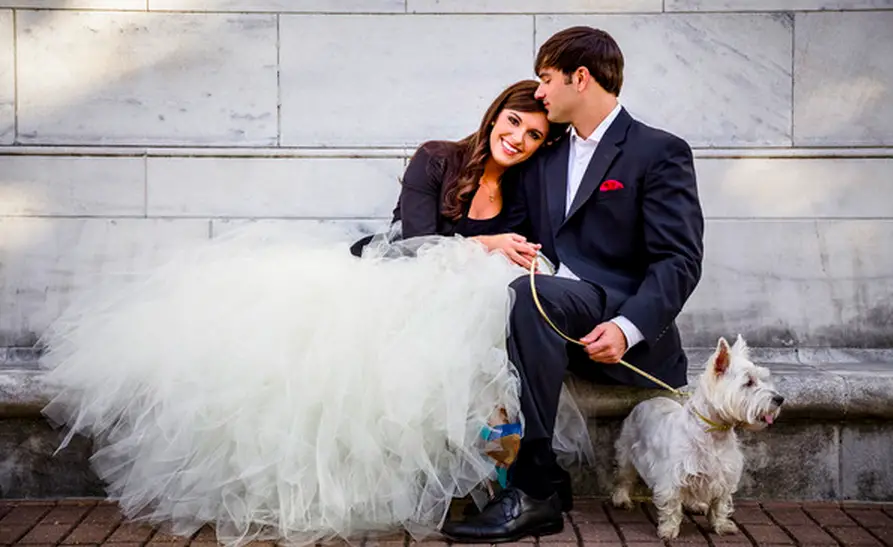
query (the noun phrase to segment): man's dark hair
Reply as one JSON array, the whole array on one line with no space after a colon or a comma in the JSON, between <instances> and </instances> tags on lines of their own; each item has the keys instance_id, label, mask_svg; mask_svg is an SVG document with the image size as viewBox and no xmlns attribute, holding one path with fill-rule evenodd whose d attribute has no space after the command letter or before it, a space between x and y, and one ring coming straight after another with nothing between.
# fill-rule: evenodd
<instances>
[{"instance_id":1,"label":"man's dark hair","mask_svg":"<svg viewBox=\"0 0 893 547\"><path fill-rule=\"evenodd\" d=\"M622 86L624 61L622 53L616 41L605 31L586 26L576 26L560 31L549 38L540 48L536 59L535 68L537 75L545 68L559 69L565 76L566 83L570 83L570 75L580 67L586 67L599 85L609 93L619 95Z\"/></svg>"}]
</instances>

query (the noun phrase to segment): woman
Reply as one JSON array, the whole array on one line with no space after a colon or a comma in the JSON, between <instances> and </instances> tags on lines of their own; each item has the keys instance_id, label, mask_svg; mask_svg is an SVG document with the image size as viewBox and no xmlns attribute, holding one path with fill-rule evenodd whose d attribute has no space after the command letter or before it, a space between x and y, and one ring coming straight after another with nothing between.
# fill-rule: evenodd
<instances>
[{"instance_id":1,"label":"woman","mask_svg":"<svg viewBox=\"0 0 893 547\"><path fill-rule=\"evenodd\" d=\"M476 239L491 251L500 251L525 268L538 248L520 235L526 215L523 204L519 201L520 189L514 182L515 168L525 161L543 145L559 137L567 125L550 124L545 117L545 108L533 96L538 83L527 79L509 87L489 106L477 132L457 142L434 141L423 144L412 158L404 175L401 194L393 214L391 241L396 232L403 238L433 235L450 236L459 235ZM369 236L352 245L351 252L357 256L373 238Z\"/></svg>"},{"instance_id":2,"label":"woman","mask_svg":"<svg viewBox=\"0 0 893 547\"><path fill-rule=\"evenodd\" d=\"M219 540L234 544L264 537L305 544L336 536L352 537L402 526L421 535L442 523L452 498L464 496L482 482L495 478L493 463L485 453L481 432L497 414L519 421L518 380L503 348L510 283L538 248L513 231L520 229L525 215L510 183L513 168L527 159L561 129L549 126L543 107L533 97L536 82L524 81L511 86L494 101L476 133L457 143L426 143L407 168L391 234L368 241L359 260L328 239L305 236L300 243L279 240L262 230L246 230L188 251L129 288L92 295L87 304L73 305L45 336L45 365L54 396L44 412L52 420L97 440L92 465L128 517L173 524L174 532L187 535L208 522L216 526Z\"/></svg>"}]
</instances>

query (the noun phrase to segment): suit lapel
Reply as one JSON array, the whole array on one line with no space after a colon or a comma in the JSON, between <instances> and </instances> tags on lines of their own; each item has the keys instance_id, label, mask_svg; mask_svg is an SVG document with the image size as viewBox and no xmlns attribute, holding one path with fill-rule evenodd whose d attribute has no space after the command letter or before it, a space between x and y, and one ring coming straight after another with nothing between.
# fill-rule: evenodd
<instances>
[{"instance_id":1,"label":"suit lapel","mask_svg":"<svg viewBox=\"0 0 893 547\"><path fill-rule=\"evenodd\" d=\"M548 159L545 168L545 191L553 234L555 234L563 222L565 215L570 141L569 137L563 137L553 155L552 153Z\"/></svg>"},{"instance_id":2,"label":"suit lapel","mask_svg":"<svg viewBox=\"0 0 893 547\"><path fill-rule=\"evenodd\" d=\"M610 126L604 136L599 142L588 165L570 209L562 224L572 217L590 198L599 186L608 170L621 150L619 146L625 138L631 119L625 108L621 108L616 118ZM565 165L565 182L567 178Z\"/></svg>"}]
</instances>

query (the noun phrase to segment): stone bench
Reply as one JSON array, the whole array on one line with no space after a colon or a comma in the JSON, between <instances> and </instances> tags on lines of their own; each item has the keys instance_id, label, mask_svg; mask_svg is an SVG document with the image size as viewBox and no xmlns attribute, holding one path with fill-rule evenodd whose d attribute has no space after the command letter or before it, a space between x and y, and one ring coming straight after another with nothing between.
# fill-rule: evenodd
<instances>
[{"instance_id":1,"label":"stone bench","mask_svg":"<svg viewBox=\"0 0 893 547\"><path fill-rule=\"evenodd\" d=\"M751 350L754 361L769 367L786 402L779 420L764 433L741 433L748 466L737 498L812 500L840 500L893 501L893 350ZM89 470L89 444L84 438L54 456L60 433L50 428L39 413L44 403L40 389L40 373L35 364L25 359L10 359L0 363L0 451L8 462L0 470L0 498L102 495L102 486ZM575 494L605 496L609 491L612 478L613 444L622 420L636 403L666 391L598 386L570 377L568 385L589 422L596 453L595 464L574 470ZM710 352L702 350L689 350L691 380L695 379Z\"/></svg>"}]
</instances>

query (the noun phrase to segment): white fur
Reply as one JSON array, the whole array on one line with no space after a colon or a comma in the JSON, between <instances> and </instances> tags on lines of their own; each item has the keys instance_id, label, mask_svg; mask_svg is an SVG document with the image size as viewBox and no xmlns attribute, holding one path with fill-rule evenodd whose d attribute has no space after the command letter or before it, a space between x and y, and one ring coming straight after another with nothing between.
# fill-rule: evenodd
<instances>
[{"instance_id":1,"label":"white fur","mask_svg":"<svg viewBox=\"0 0 893 547\"><path fill-rule=\"evenodd\" d=\"M722 337L695 389L684 405L668 398L658 397L639 403L624 421L621 433L615 445L617 456L617 475L612 501L616 507L632 508L630 493L638 474L650 488L658 513L658 536L663 539L677 538L683 517L683 507L707 513L710 524L718 534L734 533L738 528L729 518L733 510L732 498L741 477L744 461L735 429L762 430L777 417L782 401L771 382L768 369L754 365L749 359L746 343L740 335L732 348ZM703 420L697 413L726 429L716 430Z\"/></svg>"}]
</instances>

